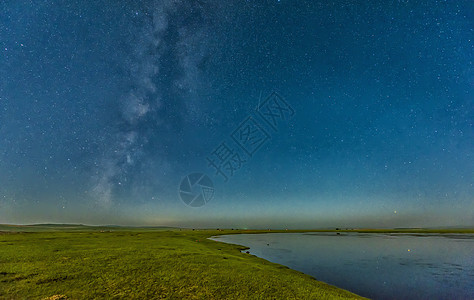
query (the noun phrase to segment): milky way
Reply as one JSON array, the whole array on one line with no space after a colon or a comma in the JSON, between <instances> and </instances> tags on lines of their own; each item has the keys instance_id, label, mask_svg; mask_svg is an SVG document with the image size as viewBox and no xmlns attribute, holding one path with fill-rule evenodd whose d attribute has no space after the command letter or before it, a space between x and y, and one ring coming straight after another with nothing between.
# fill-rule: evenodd
<instances>
[{"instance_id":1,"label":"milky way","mask_svg":"<svg viewBox=\"0 0 474 300\"><path fill-rule=\"evenodd\" d=\"M164 127L165 133L178 134L172 123L183 118L194 120L201 117L199 111L201 104L197 94L203 75L198 67L208 53L207 38L210 29L205 20L207 10L212 8L211 4L190 4L185 1L155 1L136 14L144 15L144 21L137 33L131 40L132 48L127 70L130 76L130 90L125 93L119 101L121 118L119 127L109 153L106 153L96 178L97 184L94 188L101 205L109 205L113 200L115 190L124 185L143 193L141 179L135 181L136 174L144 171L157 181L161 179L158 174L149 173L150 151L145 149L154 131ZM165 156L163 161L159 161L156 168L169 168ZM153 148L153 153L164 150ZM175 120L170 121L170 114Z\"/></svg>"}]
</instances>

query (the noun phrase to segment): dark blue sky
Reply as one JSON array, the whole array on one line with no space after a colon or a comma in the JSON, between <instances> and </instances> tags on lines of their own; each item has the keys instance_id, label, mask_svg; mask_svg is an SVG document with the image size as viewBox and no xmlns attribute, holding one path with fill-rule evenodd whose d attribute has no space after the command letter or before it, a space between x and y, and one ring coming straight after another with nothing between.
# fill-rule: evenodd
<instances>
[{"instance_id":1,"label":"dark blue sky","mask_svg":"<svg viewBox=\"0 0 474 300\"><path fill-rule=\"evenodd\" d=\"M0 3L0 223L63 222L67 223L242 227L284 227L367 226L474 226L474 111L473 32L474 6L471 1L381 1L356 4L349 1L179 1L92 1L37 1L7 0ZM188 173L206 173L215 187L213 198L202 207L189 207L179 197L180 182ZM226 180L207 164L224 143L245 162ZM234 141L249 116L268 137L250 157ZM284 99L287 109L273 129L257 112L274 91Z\"/></svg>"}]
</instances>

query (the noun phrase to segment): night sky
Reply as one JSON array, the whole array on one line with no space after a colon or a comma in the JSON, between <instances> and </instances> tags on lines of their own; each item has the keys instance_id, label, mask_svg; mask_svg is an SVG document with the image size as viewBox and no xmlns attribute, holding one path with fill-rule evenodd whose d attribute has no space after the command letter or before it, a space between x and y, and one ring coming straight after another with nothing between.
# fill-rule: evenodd
<instances>
[{"instance_id":1,"label":"night sky","mask_svg":"<svg viewBox=\"0 0 474 300\"><path fill-rule=\"evenodd\" d=\"M439 226L474 226L474 6L472 1L339 1L258 0L67 1L2 0L0 4L0 223L67 223L251 228L386 227ZM182 198L182 182L191 173L202 174L213 183L204 205L189 205ZM239 165L232 170L223 163L214 167L223 158ZM190 193L198 196L204 189L195 184Z\"/></svg>"}]
</instances>

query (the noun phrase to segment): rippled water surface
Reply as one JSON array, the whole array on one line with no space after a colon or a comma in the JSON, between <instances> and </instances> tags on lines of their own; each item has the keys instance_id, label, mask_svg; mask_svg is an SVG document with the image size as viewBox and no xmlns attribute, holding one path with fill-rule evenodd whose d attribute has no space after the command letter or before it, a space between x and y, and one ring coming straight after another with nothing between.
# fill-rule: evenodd
<instances>
[{"instance_id":1,"label":"rippled water surface","mask_svg":"<svg viewBox=\"0 0 474 300\"><path fill-rule=\"evenodd\" d=\"M390 234L324 233L271 233L267 234L242 234L213 237L214 240L248 246L252 254L289 267L313 276L317 279L351 291L360 295L375 299L474 299L474 235L460 234L428 235Z\"/></svg>"}]
</instances>

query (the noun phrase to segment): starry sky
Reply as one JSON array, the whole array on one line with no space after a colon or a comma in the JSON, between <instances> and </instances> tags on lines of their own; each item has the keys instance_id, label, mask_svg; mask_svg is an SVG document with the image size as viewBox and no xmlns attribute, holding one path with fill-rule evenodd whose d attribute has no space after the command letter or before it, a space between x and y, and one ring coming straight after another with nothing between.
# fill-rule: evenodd
<instances>
[{"instance_id":1,"label":"starry sky","mask_svg":"<svg viewBox=\"0 0 474 300\"><path fill-rule=\"evenodd\" d=\"M256 0L58 1L3 0L0 4L0 223L65 223L252 228L474 226L474 103L473 34L474 6L472 1L350 1ZM214 194L204 206L189 207L180 197L181 182L189 173L204 173L212 182ZM235 170L214 168L210 163L227 148L240 162ZM249 153L240 144L244 127L255 133ZM266 112L279 112L270 119Z\"/></svg>"}]
</instances>

